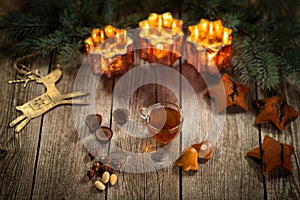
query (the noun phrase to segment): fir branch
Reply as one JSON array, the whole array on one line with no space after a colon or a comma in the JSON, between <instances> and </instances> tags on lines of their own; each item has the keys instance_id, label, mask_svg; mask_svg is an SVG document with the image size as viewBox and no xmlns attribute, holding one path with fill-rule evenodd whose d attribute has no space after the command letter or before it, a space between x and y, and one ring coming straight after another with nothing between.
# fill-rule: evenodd
<instances>
[{"instance_id":1,"label":"fir branch","mask_svg":"<svg viewBox=\"0 0 300 200\"><path fill-rule=\"evenodd\" d=\"M80 52L83 46L83 41L87 37L92 28L104 26L108 24L116 24L120 27L132 28L137 27L140 20L145 19L151 12L162 13L170 10L175 17L179 10L184 12L182 17L185 26L196 24L202 18L213 20L221 19L224 26L233 29L233 70L242 82L249 84L253 82L265 90L271 90L277 88L283 76L297 82L300 78L299 60L300 50L300 36L299 3L289 0L267 0L245 1L235 0L231 1L223 0L178 0L174 1L160 0L122 0L118 1L90 0L81 1L75 0L29 0L24 13L11 13L0 18L0 42L15 41L14 52L17 56L35 53L44 56L52 52L57 53L59 63L65 66L78 66L73 62L80 62Z\"/></svg>"},{"instance_id":2,"label":"fir branch","mask_svg":"<svg viewBox=\"0 0 300 200\"><path fill-rule=\"evenodd\" d=\"M30 14L20 13L14 13L4 16L0 19L0 42L6 41L9 40L14 40L16 39L21 40L31 35L40 35L45 33L50 30L48 29L53 29L53 24L48 24L50 23L45 22L45 20L39 16L33 16L29 13Z\"/></svg>"},{"instance_id":3,"label":"fir branch","mask_svg":"<svg viewBox=\"0 0 300 200\"><path fill-rule=\"evenodd\" d=\"M281 80L280 81L279 69L280 65L280 61L276 55L271 52L262 52L261 54L257 54L257 56L255 60L256 61L254 79L255 81L258 85L259 86L265 90L269 91L277 89Z\"/></svg>"},{"instance_id":4,"label":"fir branch","mask_svg":"<svg viewBox=\"0 0 300 200\"><path fill-rule=\"evenodd\" d=\"M238 76L240 80L243 84L249 84L252 80L253 75L250 64L253 59L252 54L248 51L243 51L242 46L243 45L237 45L235 44L233 51L232 66L233 70Z\"/></svg>"},{"instance_id":5,"label":"fir branch","mask_svg":"<svg viewBox=\"0 0 300 200\"><path fill-rule=\"evenodd\" d=\"M28 0L26 6L27 11L28 9L28 13L30 13L35 16L39 16L43 18L48 19L46 18L52 19L52 22L56 22L57 21L57 17L55 16L51 16L53 17L49 18L49 13L56 13L61 9L59 5L60 4L55 3L55 1L45 0L44 1L38 0Z\"/></svg>"},{"instance_id":6,"label":"fir branch","mask_svg":"<svg viewBox=\"0 0 300 200\"><path fill-rule=\"evenodd\" d=\"M238 75L239 79L245 84L249 84L251 82L255 82L260 87L264 90L275 90L278 86L280 82L280 70L279 70L282 65L281 61L276 54L271 52L271 46L267 43L262 44L258 42L252 40L249 38L238 46L234 45L234 50L233 63L232 67L234 72Z\"/></svg>"},{"instance_id":7,"label":"fir branch","mask_svg":"<svg viewBox=\"0 0 300 200\"><path fill-rule=\"evenodd\" d=\"M50 54L50 53L58 51L65 42L68 42L68 39L63 32L59 31L54 31L56 32L43 36L38 36L29 38L21 41L16 44L12 49L16 52L17 56L23 55L34 54L38 54L44 57Z\"/></svg>"},{"instance_id":8,"label":"fir branch","mask_svg":"<svg viewBox=\"0 0 300 200\"><path fill-rule=\"evenodd\" d=\"M101 7L101 5L102 1L96 0L86 0L77 5L77 12L79 17L80 15L80 24L81 26L92 27L96 27L99 22L99 18L98 13Z\"/></svg>"},{"instance_id":9,"label":"fir branch","mask_svg":"<svg viewBox=\"0 0 300 200\"><path fill-rule=\"evenodd\" d=\"M133 13L129 15L124 18L121 19L117 24L118 27L127 28L134 28L138 27L138 22L146 18L145 14L143 14Z\"/></svg>"},{"instance_id":10,"label":"fir branch","mask_svg":"<svg viewBox=\"0 0 300 200\"><path fill-rule=\"evenodd\" d=\"M117 4L117 9L120 15L125 16L129 14L139 13L143 13L140 11L144 11L146 6L145 7L145 2L138 0L120 0L118 6ZM121 18L120 20L122 20Z\"/></svg>"},{"instance_id":11,"label":"fir branch","mask_svg":"<svg viewBox=\"0 0 300 200\"><path fill-rule=\"evenodd\" d=\"M241 20L240 21L241 15L241 13L235 13L231 14L225 13L220 15L219 19L223 20L222 21L223 26L233 29L233 31L237 31L239 26L240 26Z\"/></svg>"},{"instance_id":12,"label":"fir branch","mask_svg":"<svg viewBox=\"0 0 300 200\"><path fill-rule=\"evenodd\" d=\"M82 46L82 42L77 42L77 44L76 41L73 43L67 43L63 44L58 53L57 58L58 63L66 68L78 66L77 65L82 62L83 56L80 50Z\"/></svg>"},{"instance_id":13,"label":"fir branch","mask_svg":"<svg viewBox=\"0 0 300 200\"><path fill-rule=\"evenodd\" d=\"M103 24L107 25L108 24L112 24L112 23L114 19L114 14L115 14L118 3L118 0L111 0L109 1L103 1L103 7L101 11L102 13Z\"/></svg>"},{"instance_id":14,"label":"fir branch","mask_svg":"<svg viewBox=\"0 0 300 200\"><path fill-rule=\"evenodd\" d=\"M196 20L199 21L199 19L203 18L210 19L210 20L215 19L216 15L217 11L218 12L220 4L220 1L214 0L208 1L202 0L198 1L194 0L190 0L185 2L187 6L185 10L190 12L186 12L187 14L187 18L194 21Z\"/></svg>"},{"instance_id":15,"label":"fir branch","mask_svg":"<svg viewBox=\"0 0 300 200\"><path fill-rule=\"evenodd\" d=\"M29 0L27 7L27 12L21 13L11 13L1 18L0 23L0 41L15 41L15 44L12 49L14 53L13 58L33 53L43 56L48 55L53 52L59 52L62 57L66 58L70 52L70 45L74 44L74 48L80 50L83 46L83 41L88 35L91 29L85 26L90 25L95 28L95 24L91 25L92 22L96 22L98 18L97 13L99 9L99 2L95 0L79 1L70 0L58 1ZM81 44L81 48L76 44ZM61 55L66 52L65 56Z\"/></svg>"},{"instance_id":16,"label":"fir branch","mask_svg":"<svg viewBox=\"0 0 300 200\"><path fill-rule=\"evenodd\" d=\"M299 58L300 52L300 45L298 48L288 49L284 52L283 56L285 60L285 62L282 67L282 74L286 75L284 76L287 77L293 77L294 81L296 81L300 80L300 75L299 77L300 69L300 56Z\"/></svg>"},{"instance_id":17,"label":"fir branch","mask_svg":"<svg viewBox=\"0 0 300 200\"><path fill-rule=\"evenodd\" d=\"M74 10L68 7L64 9L59 16L59 20L61 27L61 31L68 32L70 32L75 35L76 33L75 27L76 27L80 25L79 22L80 19L79 18L76 14Z\"/></svg>"}]
</instances>

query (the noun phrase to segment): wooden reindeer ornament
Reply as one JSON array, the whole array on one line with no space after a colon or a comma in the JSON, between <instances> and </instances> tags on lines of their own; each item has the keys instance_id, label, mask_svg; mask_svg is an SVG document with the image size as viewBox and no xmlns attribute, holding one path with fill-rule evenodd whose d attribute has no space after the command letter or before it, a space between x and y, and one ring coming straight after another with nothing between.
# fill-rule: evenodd
<instances>
[{"instance_id":1,"label":"wooden reindeer ornament","mask_svg":"<svg viewBox=\"0 0 300 200\"><path fill-rule=\"evenodd\" d=\"M24 113L15 119L11 122L10 122L9 126L12 127L16 126L15 129L16 132L20 132L30 120L41 115L51 109L59 105L66 104L79 104L83 105L88 103L86 100L72 99L71 98L79 97L88 95L89 94L81 91L78 91L66 94L61 94L59 90L56 88L55 83L60 79L62 75L62 71L60 69L56 69L51 72L46 76L42 76L37 72L33 72L23 65L18 64L23 68L21 72L24 74L25 69L26 71L26 79L21 79L17 80L9 81L9 83L19 83L23 82L25 88L29 81L34 81L37 83L42 83L46 88L46 92L43 94L35 98L20 106L16 106L16 109Z\"/></svg>"}]
</instances>

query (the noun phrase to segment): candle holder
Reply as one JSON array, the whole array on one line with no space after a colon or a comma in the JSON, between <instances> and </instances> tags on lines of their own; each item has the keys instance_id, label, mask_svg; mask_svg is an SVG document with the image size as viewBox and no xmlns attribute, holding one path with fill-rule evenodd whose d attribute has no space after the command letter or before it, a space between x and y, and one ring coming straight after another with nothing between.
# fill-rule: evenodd
<instances>
[{"instance_id":1,"label":"candle holder","mask_svg":"<svg viewBox=\"0 0 300 200\"><path fill-rule=\"evenodd\" d=\"M227 28L223 27L221 20L214 21L210 21L203 19L196 25L188 27L190 35L187 39L186 48L186 57L187 61L195 67L198 72L208 72L212 74L218 73L223 70L231 66L232 54L232 29Z\"/></svg>"},{"instance_id":2,"label":"candle holder","mask_svg":"<svg viewBox=\"0 0 300 200\"><path fill-rule=\"evenodd\" d=\"M103 74L108 78L112 78L117 75L122 74L128 71L129 67L133 64L134 60L134 54L133 50L134 46L133 40L127 36L127 33L125 29L118 29L108 24L104 29L93 29L91 37L90 37L85 40L86 50L87 54L89 54L87 62L91 66L93 74Z\"/></svg>"},{"instance_id":3,"label":"candle holder","mask_svg":"<svg viewBox=\"0 0 300 200\"><path fill-rule=\"evenodd\" d=\"M140 29L139 36L139 47L138 54L139 52L139 57L151 63L159 63L167 65L172 66L177 59L181 57L182 49L183 35L182 28L184 23L180 20L173 19L171 12L167 12L162 14L151 13L147 20L140 21L139 24Z\"/></svg>"}]
</instances>

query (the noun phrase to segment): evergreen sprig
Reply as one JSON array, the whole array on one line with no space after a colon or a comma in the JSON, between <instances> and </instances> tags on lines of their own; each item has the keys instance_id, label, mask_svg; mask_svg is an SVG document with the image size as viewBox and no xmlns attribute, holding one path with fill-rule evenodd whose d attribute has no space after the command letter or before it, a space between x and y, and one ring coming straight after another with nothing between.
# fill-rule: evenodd
<instances>
[{"instance_id":1,"label":"evergreen sprig","mask_svg":"<svg viewBox=\"0 0 300 200\"><path fill-rule=\"evenodd\" d=\"M31 35L38 35L45 34L49 28L53 28L53 24L50 24L45 21L42 17L38 16L33 16L32 14L28 13L12 13L12 14L4 16L0 19L0 42L9 41L21 40Z\"/></svg>"},{"instance_id":2,"label":"evergreen sprig","mask_svg":"<svg viewBox=\"0 0 300 200\"><path fill-rule=\"evenodd\" d=\"M247 1L241 0L176 0L172 1L162 0L112 0L108 1L100 0L28 0L26 7L23 12L11 13L0 18L0 42L3 44L10 41L15 57L33 54L44 56L54 53L57 57L58 63L65 67L78 65L81 60L84 39L89 36L91 29L97 27L103 27L108 24L124 28L136 28L139 21L146 18L151 12L162 13L170 10L176 17L181 17L184 22L185 27L198 23L201 18L212 20L221 19L224 26L233 29L233 63L232 68L242 82L246 84L255 83L264 90L274 90L280 85L283 77L296 84L300 83L300 16L299 2L292 0L251 0Z\"/></svg>"},{"instance_id":3,"label":"evergreen sprig","mask_svg":"<svg viewBox=\"0 0 300 200\"><path fill-rule=\"evenodd\" d=\"M233 51L233 63L232 68L242 82L246 84L255 83L261 88L268 91L277 89L280 84L283 77L290 79L295 83L300 83L300 75L299 71L300 61L299 57L300 39L300 16L299 2L291 0L258 0L246 1L236 0L232 1L218 0L207 1L203 0L187 0L185 20L191 23L202 18L206 18L212 20L221 19L224 26L229 27L233 29L233 42L234 46Z\"/></svg>"},{"instance_id":4,"label":"evergreen sprig","mask_svg":"<svg viewBox=\"0 0 300 200\"><path fill-rule=\"evenodd\" d=\"M76 66L80 63L80 59L83 55L79 53L82 48L84 39L87 37L91 29L91 27L96 26L98 15L99 1L93 0L80 1L68 0L63 1L39 0L29 0L26 7L26 12L20 13L20 12L8 14L0 19L0 41L9 41L12 43L11 48L14 53L12 58L33 54L42 56L46 56L54 53L59 56L58 63L65 67Z\"/></svg>"}]
</instances>

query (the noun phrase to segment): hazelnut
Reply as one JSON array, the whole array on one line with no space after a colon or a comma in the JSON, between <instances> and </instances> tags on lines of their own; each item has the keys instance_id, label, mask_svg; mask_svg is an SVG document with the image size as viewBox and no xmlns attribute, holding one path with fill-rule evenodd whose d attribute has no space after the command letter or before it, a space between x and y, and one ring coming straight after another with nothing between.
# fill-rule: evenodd
<instances>
[{"instance_id":1,"label":"hazelnut","mask_svg":"<svg viewBox=\"0 0 300 200\"><path fill-rule=\"evenodd\" d=\"M93 169L96 173L97 172L100 170L101 166L99 162L94 162L93 165Z\"/></svg>"},{"instance_id":2,"label":"hazelnut","mask_svg":"<svg viewBox=\"0 0 300 200\"><path fill-rule=\"evenodd\" d=\"M198 143L192 145L192 147L196 149L198 153L198 157L202 159L208 160L212 157L213 151L213 147L214 149L212 142L208 140L203 140L202 142Z\"/></svg>"},{"instance_id":3,"label":"hazelnut","mask_svg":"<svg viewBox=\"0 0 300 200\"><path fill-rule=\"evenodd\" d=\"M126 123L128 120L129 111L126 109L116 109L113 113L113 117L116 123L121 125Z\"/></svg>"},{"instance_id":4,"label":"hazelnut","mask_svg":"<svg viewBox=\"0 0 300 200\"><path fill-rule=\"evenodd\" d=\"M97 130L101 125L102 121L102 116L99 114L91 114L87 116L85 122L90 131L93 132Z\"/></svg>"},{"instance_id":5,"label":"hazelnut","mask_svg":"<svg viewBox=\"0 0 300 200\"><path fill-rule=\"evenodd\" d=\"M112 139L113 134L112 130L108 127L102 126L104 127L99 128L96 132L95 135L96 133L96 138L97 138L99 142L105 142L103 143L110 141L111 137Z\"/></svg>"},{"instance_id":6,"label":"hazelnut","mask_svg":"<svg viewBox=\"0 0 300 200\"><path fill-rule=\"evenodd\" d=\"M110 167L107 165L102 165L100 169L102 170L100 171L105 171L103 172L108 171L110 170Z\"/></svg>"},{"instance_id":7,"label":"hazelnut","mask_svg":"<svg viewBox=\"0 0 300 200\"><path fill-rule=\"evenodd\" d=\"M87 175L89 178L90 179L94 177L95 173L96 172L92 169L88 169L87 174Z\"/></svg>"}]
</instances>

